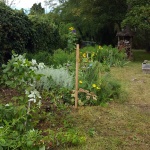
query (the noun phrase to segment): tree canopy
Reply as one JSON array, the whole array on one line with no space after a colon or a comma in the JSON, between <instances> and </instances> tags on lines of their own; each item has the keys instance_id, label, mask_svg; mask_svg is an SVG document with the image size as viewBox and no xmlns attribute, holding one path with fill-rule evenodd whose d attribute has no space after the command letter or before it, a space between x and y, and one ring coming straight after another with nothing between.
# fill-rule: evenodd
<instances>
[{"instance_id":1,"label":"tree canopy","mask_svg":"<svg viewBox=\"0 0 150 150\"><path fill-rule=\"evenodd\" d=\"M45 9L43 7L42 9L41 3L36 4L38 3L34 3L30 10L30 15L37 15L44 14L45 13Z\"/></svg>"}]
</instances>

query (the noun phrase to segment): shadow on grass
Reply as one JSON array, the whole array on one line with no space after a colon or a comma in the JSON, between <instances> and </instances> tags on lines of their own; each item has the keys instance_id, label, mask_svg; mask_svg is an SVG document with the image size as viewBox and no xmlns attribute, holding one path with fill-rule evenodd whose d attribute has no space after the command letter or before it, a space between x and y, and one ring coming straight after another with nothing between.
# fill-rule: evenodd
<instances>
[{"instance_id":1,"label":"shadow on grass","mask_svg":"<svg viewBox=\"0 0 150 150\"><path fill-rule=\"evenodd\" d=\"M143 62L145 60L150 60L150 53L149 53L144 50L133 50L133 62Z\"/></svg>"}]
</instances>

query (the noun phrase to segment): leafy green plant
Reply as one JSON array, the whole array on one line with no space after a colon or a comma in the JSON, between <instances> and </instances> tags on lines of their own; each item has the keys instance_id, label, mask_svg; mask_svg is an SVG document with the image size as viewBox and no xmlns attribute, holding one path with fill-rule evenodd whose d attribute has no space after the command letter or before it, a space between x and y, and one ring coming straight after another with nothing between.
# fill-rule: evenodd
<instances>
[{"instance_id":1,"label":"leafy green plant","mask_svg":"<svg viewBox=\"0 0 150 150\"><path fill-rule=\"evenodd\" d=\"M77 39L76 34L76 29L75 31L74 27L70 27L69 30L68 37L68 41L67 48L70 53L74 51L76 48L76 43Z\"/></svg>"},{"instance_id":2,"label":"leafy green plant","mask_svg":"<svg viewBox=\"0 0 150 150\"><path fill-rule=\"evenodd\" d=\"M50 142L51 140L51 148L60 147L68 146L73 145L78 145L82 144L86 142L86 137L82 135L81 137L80 132L74 129L68 129L67 131L63 131L62 127L61 129L60 127L59 131L56 132L52 130L48 130L49 134L49 137L46 137L46 141L48 141L48 138Z\"/></svg>"},{"instance_id":3,"label":"leafy green plant","mask_svg":"<svg viewBox=\"0 0 150 150\"><path fill-rule=\"evenodd\" d=\"M97 104L105 103L113 100L118 99L121 93L121 84L116 79L112 78L110 74L108 73L101 76L101 88L100 90L96 92L96 94L98 97Z\"/></svg>"},{"instance_id":4,"label":"leafy green plant","mask_svg":"<svg viewBox=\"0 0 150 150\"><path fill-rule=\"evenodd\" d=\"M37 61L37 63L43 62L45 65L50 65L48 66L53 65L53 61L52 54L50 52L46 51L41 51L34 53L30 53L30 52L26 54L26 58L28 58L28 60L32 60L33 59Z\"/></svg>"},{"instance_id":5,"label":"leafy green plant","mask_svg":"<svg viewBox=\"0 0 150 150\"><path fill-rule=\"evenodd\" d=\"M33 125L31 119L32 121L32 116L26 113L27 109L24 105L16 106L14 106L14 105L10 103L5 105L0 105L0 146L1 149L21 149L26 150L30 148L37 148L41 146L41 143L39 146L38 143L42 137L39 131L33 129Z\"/></svg>"},{"instance_id":6,"label":"leafy green plant","mask_svg":"<svg viewBox=\"0 0 150 150\"><path fill-rule=\"evenodd\" d=\"M70 53L67 51L61 50L63 49L60 49L56 50L52 56L52 64L50 64L55 66L53 67L57 67L57 66L66 64L66 65L71 63L75 63L75 52Z\"/></svg>"}]
</instances>

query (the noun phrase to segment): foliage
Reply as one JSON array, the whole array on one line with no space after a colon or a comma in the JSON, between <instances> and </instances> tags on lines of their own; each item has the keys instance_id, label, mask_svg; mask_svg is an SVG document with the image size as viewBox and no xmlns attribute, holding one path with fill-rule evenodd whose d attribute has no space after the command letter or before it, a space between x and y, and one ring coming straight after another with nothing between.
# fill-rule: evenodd
<instances>
[{"instance_id":1,"label":"foliage","mask_svg":"<svg viewBox=\"0 0 150 150\"><path fill-rule=\"evenodd\" d=\"M147 2L140 4L138 3L131 6L131 10L129 10L129 11L126 16L126 17L123 21L122 23L124 25L122 26L129 25L134 28L137 28L143 30L150 31L150 20L149 22L150 18L149 16L150 12L150 4L148 0Z\"/></svg>"},{"instance_id":2,"label":"foliage","mask_svg":"<svg viewBox=\"0 0 150 150\"><path fill-rule=\"evenodd\" d=\"M27 53L26 55L26 59L27 57L29 61L30 60L35 59L38 63L42 62L46 65L50 65L49 66L53 65L53 61L52 54L47 51L38 51L40 52L32 53Z\"/></svg>"},{"instance_id":3,"label":"foliage","mask_svg":"<svg viewBox=\"0 0 150 150\"><path fill-rule=\"evenodd\" d=\"M12 57L12 59L8 61L9 62L5 65L2 65L2 75L0 83L8 87L17 89L24 97L19 100L19 104L23 104L23 105L27 106L27 114L29 114L31 110L31 103L38 103L39 108L41 104L40 98L41 99L40 93L36 90L35 86L34 86L36 82L40 79L41 75L38 75L34 72L37 70L45 67L46 66L42 63L37 64L35 60L29 61L25 58L25 55L21 55L13 54ZM14 99L19 99L17 98L16 98Z\"/></svg>"},{"instance_id":4,"label":"foliage","mask_svg":"<svg viewBox=\"0 0 150 150\"><path fill-rule=\"evenodd\" d=\"M69 129L68 131L61 131L61 128L60 131L58 133L52 132L54 131L49 131L51 136L51 139L54 145L60 146L60 142L61 144L61 146L78 145L85 143L86 139L85 137L80 135L79 132L73 129ZM54 139L57 138L57 141Z\"/></svg>"},{"instance_id":5,"label":"foliage","mask_svg":"<svg viewBox=\"0 0 150 150\"><path fill-rule=\"evenodd\" d=\"M73 82L74 76L70 74L68 70L66 69L68 68L62 67L61 66L55 69L52 67L47 67L44 69L43 69L36 71L36 74L41 74L43 75L40 80L36 83L37 88L48 90L51 90L57 88L63 88L72 89L74 87L74 83Z\"/></svg>"},{"instance_id":6,"label":"foliage","mask_svg":"<svg viewBox=\"0 0 150 150\"><path fill-rule=\"evenodd\" d=\"M150 43L149 45L150 37L150 33L149 35L150 29L150 15L149 17L150 11L150 4L149 0L137 0L131 1L133 0L129 0L127 1L128 5L128 9L129 8L125 18L122 22L122 27L128 26L127 25L131 27L131 28L135 33L135 35L133 43L135 47L136 48L138 49L143 48L147 50L148 51L150 51Z\"/></svg>"},{"instance_id":7,"label":"foliage","mask_svg":"<svg viewBox=\"0 0 150 150\"><path fill-rule=\"evenodd\" d=\"M101 63L94 61L96 62L91 62L89 67L87 66L84 68L80 68L79 81L79 104L82 105L100 105L101 103L105 103L113 99L115 99L119 98L120 92L121 91L120 89L121 87L118 81L114 80L110 75L109 73L105 73L102 71L106 69L100 69L104 67L99 64Z\"/></svg>"},{"instance_id":8,"label":"foliage","mask_svg":"<svg viewBox=\"0 0 150 150\"><path fill-rule=\"evenodd\" d=\"M85 62L88 56L88 59L90 59L90 61L97 61L101 62L104 66L109 66L107 67L114 66L121 66L125 65L127 61L126 59L126 55L124 51L119 52L117 48L113 48L112 46L97 46L93 47L89 46L90 47L85 47L81 49L80 53L81 57L80 59L83 59L83 57Z\"/></svg>"},{"instance_id":9,"label":"foliage","mask_svg":"<svg viewBox=\"0 0 150 150\"><path fill-rule=\"evenodd\" d=\"M34 3L30 10L30 15L38 15L46 13L45 12L44 8L42 8L41 3L35 4L37 3Z\"/></svg>"},{"instance_id":10,"label":"foliage","mask_svg":"<svg viewBox=\"0 0 150 150\"><path fill-rule=\"evenodd\" d=\"M0 17L1 15L0 24L0 46L2 58L1 62L7 62L11 54L11 51L14 50L18 53L24 52L28 47L31 43L30 43L32 31L32 24L31 22L25 14L21 11L13 10L4 4L0 2Z\"/></svg>"},{"instance_id":11,"label":"foliage","mask_svg":"<svg viewBox=\"0 0 150 150\"><path fill-rule=\"evenodd\" d=\"M32 104L32 110L31 107L31 102L35 102L41 97L35 87L36 84L40 78L41 74L36 72L40 69L44 74L44 64L41 63L37 64L35 60L29 61L25 58L25 55L21 55L13 54L12 59L6 64L8 65L3 65L3 71L1 83L19 90L22 96L17 97L13 97L14 104L7 104L0 107L0 119L1 117L0 124L0 135L1 133L0 142L1 148L10 149L8 148L17 149L19 148L24 150L29 149L38 149L43 146L44 147L49 145L49 141L52 141L54 147L71 144L75 145L83 143L85 139L82 135L82 137L78 136L78 132L74 130L63 131L59 131L54 135L51 134L51 137L45 136L45 138L41 137L41 132L37 130L34 130L34 128L39 121L35 119L39 117L34 115L40 112L36 104ZM69 92L70 85L73 76L69 76L69 72L65 68L55 69L51 68L47 68L48 72L47 73L51 75L54 83L54 87L51 87L51 91L41 90L42 99L47 100L49 99L48 103L51 104L48 106L52 107L55 106L56 108L60 106L63 107L63 103L69 102L69 96L71 96ZM25 94L22 93L23 90L25 90ZM41 107L43 108L43 104ZM51 131L54 133L56 132ZM53 137L53 139L50 138ZM40 102L38 105L39 106Z\"/></svg>"},{"instance_id":12,"label":"foliage","mask_svg":"<svg viewBox=\"0 0 150 150\"><path fill-rule=\"evenodd\" d=\"M19 55L14 53L12 56L12 59L8 61L8 62L5 66L5 64L2 65L3 73L1 80L1 83L4 84L9 87L14 88L18 88L18 90L21 90L27 88L29 86L33 86L34 82L36 82L36 80L39 80L41 76L35 74L35 71L41 68L43 68L45 67L43 63L41 63L37 64L35 60L29 61L25 58L25 54L23 55Z\"/></svg>"},{"instance_id":13,"label":"foliage","mask_svg":"<svg viewBox=\"0 0 150 150\"><path fill-rule=\"evenodd\" d=\"M75 51L76 47L76 43L77 45L76 41L77 43L76 31L73 27L70 27L69 30L68 37L68 41L67 48L70 53L74 51Z\"/></svg>"},{"instance_id":14,"label":"foliage","mask_svg":"<svg viewBox=\"0 0 150 150\"><path fill-rule=\"evenodd\" d=\"M2 105L1 103L0 108L0 119L1 117L0 124L0 148L3 149L21 149L26 150L32 148L36 149L40 147L38 144L42 137L39 131L33 129L33 125L31 119L32 119L31 115L27 114L26 112L27 110L25 106L24 105L16 106L12 105L14 104L10 104Z\"/></svg>"},{"instance_id":15,"label":"foliage","mask_svg":"<svg viewBox=\"0 0 150 150\"><path fill-rule=\"evenodd\" d=\"M123 0L119 1L113 0L111 4L109 0L104 1L100 0L90 1L92 0L69 0L64 3L61 8L61 17L63 22L69 22L73 23L74 27L79 31L82 40L93 40L99 43L106 44L110 44L114 43L113 38L115 38L116 30L120 28L120 24L122 20L125 16L127 8L126 0Z\"/></svg>"},{"instance_id":16,"label":"foliage","mask_svg":"<svg viewBox=\"0 0 150 150\"><path fill-rule=\"evenodd\" d=\"M70 53L67 51L61 50L63 49L60 49L56 50L52 56L52 66L53 64L55 68L56 67L60 65L64 66L63 65L65 64L68 65L74 63L75 63L75 51L71 53Z\"/></svg>"},{"instance_id":17,"label":"foliage","mask_svg":"<svg viewBox=\"0 0 150 150\"><path fill-rule=\"evenodd\" d=\"M43 14L45 15L29 15L29 19L30 19L33 25L33 31L32 40L33 44L31 45L30 49L35 52L43 50L43 51L47 51L51 53L56 49L59 48L59 44L60 38L58 28L51 20L48 16L49 15Z\"/></svg>"}]
</instances>

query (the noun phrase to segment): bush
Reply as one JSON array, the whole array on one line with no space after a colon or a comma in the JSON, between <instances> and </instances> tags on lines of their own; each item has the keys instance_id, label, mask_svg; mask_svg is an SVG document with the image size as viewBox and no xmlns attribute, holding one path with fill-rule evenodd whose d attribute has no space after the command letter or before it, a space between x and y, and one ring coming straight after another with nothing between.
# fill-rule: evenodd
<instances>
[{"instance_id":1,"label":"bush","mask_svg":"<svg viewBox=\"0 0 150 150\"><path fill-rule=\"evenodd\" d=\"M34 51L37 52L41 50L48 51L49 53L53 53L54 50L59 48L60 37L59 34L58 28L50 19L46 14L42 14L44 15L29 15L29 19L30 19L33 25L32 27L33 33L32 37L32 41L34 45L33 46Z\"/></svg>"},{"instance_id":2,"label":"bush","mask_svg":"<svg viewBox=\"0 0 150 150\"><path fill-rule=\"evenodd\" d=\"M52 61L53 59L52 64L52 66L53 64L55 68L56 67L60 65L68 64L69 62L69 64L72 63L70 64L75 63L75 57L76 59L75 52L72 53L66 52L63 50L59 49L55 51L52 57Z\"/></svg>"},{"instance_id":3,"label":"bush","mask_svg":"<svg viewBox=\"0 0 150 150\"><path fill-rule=\"evenodd\" d=\"M29 60L35 59L38 63L42 62L46 65L50 65L49 66L53 65L53 61L52 54L50 52L46 51L38 51L40 52L32 53L27 53L26 56Z\"/></svg>"},{"instance_id":4,"label":"bush","mask_svg":"<svg viewBox=\"0 0 150 150\"><path fill-rule=\"evenodd\" d=\"M0 58L2 59L1 62L7 62L7 60L11 58L11 51L14 50L18 53L26 52L25 51L27 48L28 50L28 45L30 45L33 43L30 43L31 39L32 29L32 24L30 20L28 18L26 14L21 11L14 10L10 8L3 3L0 2L0 17L1 15L0 24L0 44L1 54Z\"/></svg>"},{"instance_id":5,"label":"bush","mask_svg":"<svg viewBox=\"0 0 150 150\"><path fill-rule=\"evenodd\" d=\"M22 106L14 106L13 104L9 104L3 105L1 103L0 108L0 136L0 149L20 149L24 150L37 148L41 147L38 144L42 138L42 137L41 133L37 130L34 130L32 124L32 120L31 122L32 117L26 113L27 110L25 106L21 105Z\"/></svg>"}]
</instances>

